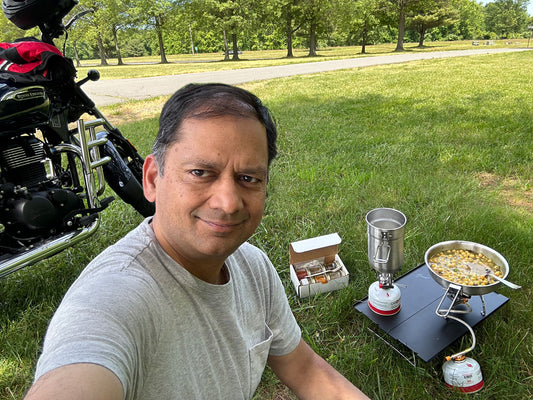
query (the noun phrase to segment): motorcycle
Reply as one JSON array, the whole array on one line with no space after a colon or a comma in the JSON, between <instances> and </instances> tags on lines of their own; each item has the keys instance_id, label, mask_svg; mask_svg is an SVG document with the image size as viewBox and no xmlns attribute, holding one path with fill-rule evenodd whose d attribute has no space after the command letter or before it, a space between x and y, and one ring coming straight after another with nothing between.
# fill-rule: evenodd
<instances>
[{"instance_id":1,"label":"motorcycle","mask_svg":"<svg viewBox=\"0 0 533 400\"><path fill-rule=\"evenodd\" d=\"M2 43L3 51L0 55L0 277L50 257L87 239L96 232L100 224L100 214L115 198L102 196L107 183L120 198L146 217L154 214L154 205L144 198L142 187L142 166L144 161L130 141L125 138L118 128L110 123L80 87L87 82L99 80L99 73L92 69L86 77L76 82L76 70L72 61L56 48L53 41L65 33L72 23L87 12L78 13L66 26L61 20L77 5L77 0L29 0L22 2L15 0L3 0L3 10L6 17L21 29L29 29L38 25L42 35L41 40L23 39L12 44ZM45 47L42 57L30 60L39 65L30 72L24 73L9 71L9 67L31 68L26 58L22 64L9 61L9 55L17 60L24 45Z\"/></svg>"}]
</instances>

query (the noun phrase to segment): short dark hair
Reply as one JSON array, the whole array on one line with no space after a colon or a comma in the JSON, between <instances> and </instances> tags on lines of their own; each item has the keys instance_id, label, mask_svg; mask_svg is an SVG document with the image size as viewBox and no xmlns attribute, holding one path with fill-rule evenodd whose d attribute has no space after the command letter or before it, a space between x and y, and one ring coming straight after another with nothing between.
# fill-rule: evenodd
<instances>
[{"instance_id":1,"label":"short dark hair","mask_svg":"<svg viewBox=\"0 0 533 400\"><path fill-rule=\"evenodd\" d=\"M264 106L258 97L246 90L231 85L216 83L207 84L189 84L181 88L167 101L162 110L159 121L159 130L152 149L161 174L163 175L166 153L170 145L179 140L179 131L184 120L191 118L199 119L220 117L229 115L238 117L255 118L265 126L268 146L268 166L277 154L276 142L277 138L277 129L269 109Z\"/></svg>"}]
</instances>

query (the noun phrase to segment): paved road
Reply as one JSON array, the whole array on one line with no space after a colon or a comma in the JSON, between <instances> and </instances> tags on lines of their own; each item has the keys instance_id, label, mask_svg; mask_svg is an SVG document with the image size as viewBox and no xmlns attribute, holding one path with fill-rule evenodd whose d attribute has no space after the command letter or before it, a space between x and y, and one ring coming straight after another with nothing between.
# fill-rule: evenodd
<instances>
[{"instance_id":1,"label":"paved road","mask_svg":"<svg viewBox=\"0 0 533 400\"><path fill-rule=\"evenodd\" d=\"M190 83L220 82L230 84L240 84L253 81L266 80L275 78L337 70L406 62L426 59L468 56L483 54L532 50L524 48L504 48L496 49L485 48L468 50L415 53L405 53L381 56L366 57L288 65L243 69L153 77L112 80L103 80L96 82L89 82L84 85L84 89L98 106L104 106L132 100L139 100L171 94L184 85Z\"/></svg>"}]
</instances>

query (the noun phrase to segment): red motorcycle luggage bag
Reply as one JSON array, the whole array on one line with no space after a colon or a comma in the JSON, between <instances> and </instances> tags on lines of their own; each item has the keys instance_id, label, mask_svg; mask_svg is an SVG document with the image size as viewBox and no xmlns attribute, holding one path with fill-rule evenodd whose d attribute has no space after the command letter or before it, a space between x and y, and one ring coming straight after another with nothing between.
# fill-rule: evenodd
<instances>
[{"instance_id":1,"label":"red motorcycle luggage bag","mask_svg":"<svg viewBox=\"0 0 533 400\"><path fill-rule=\"evenodd\" d=\"M63 55L55 46L45 43L33 38L24 38L11 43L0 43L0 80L6 80L18 84L60 84L66 81L71 81L76 75L76 71L70 59L64 57Z\"/></svg>"}]
</instances>

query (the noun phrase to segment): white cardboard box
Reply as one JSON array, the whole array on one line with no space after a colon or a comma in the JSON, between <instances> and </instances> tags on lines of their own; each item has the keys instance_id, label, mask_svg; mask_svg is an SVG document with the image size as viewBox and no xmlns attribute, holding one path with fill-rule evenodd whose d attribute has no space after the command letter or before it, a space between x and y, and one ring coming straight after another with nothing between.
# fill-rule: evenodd
<instances>
[{"instance_id":1,"label":"white cardboard box","mask_svg":"<svg viewBox=\"0 0 533 400\"><path fill-rule=\"evenodd\" d=\"M330 292L347 286L349 281L349 274L338 254L338 246L341 242L341 237L336 233L320 236L291 243L289 247L290 257L290 275L298 297L302 298L312 296L318 293ZM313 260L317 260L325 265L329 265L335 262L337 266L340 266L341 277L329 280L325 283L318 282L302 284L302 282L298 277L296 271L300 269L305 265Z\"/></svg>"}]
</instances>

